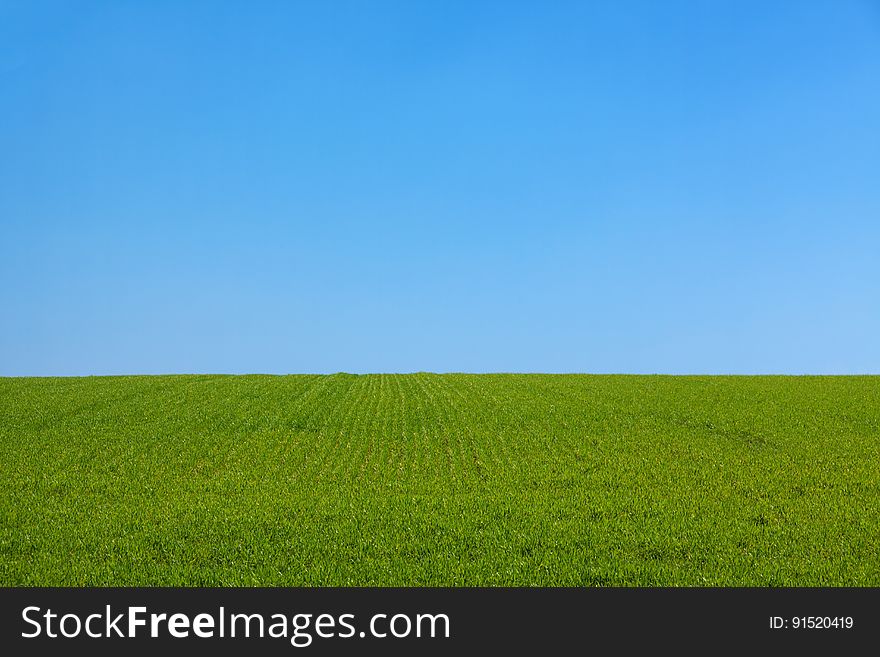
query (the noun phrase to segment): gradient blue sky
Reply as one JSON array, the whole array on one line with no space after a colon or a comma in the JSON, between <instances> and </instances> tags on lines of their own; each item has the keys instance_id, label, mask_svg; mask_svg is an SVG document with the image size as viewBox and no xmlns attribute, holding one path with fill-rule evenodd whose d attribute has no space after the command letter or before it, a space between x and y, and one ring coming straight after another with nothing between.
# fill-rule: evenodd
<instances>
[{"instance_id":1,"label":"gradient blue sky","mask_svg":"<svg viewBox=\"0 0 880 657\"><path fill-rule=\"evenodd\" d=\"M0 2L0 376L187 372L488 371L723 373L880 373L880 3L873 1L781 2L577 2Z\"/></svg>"}]
</instances>

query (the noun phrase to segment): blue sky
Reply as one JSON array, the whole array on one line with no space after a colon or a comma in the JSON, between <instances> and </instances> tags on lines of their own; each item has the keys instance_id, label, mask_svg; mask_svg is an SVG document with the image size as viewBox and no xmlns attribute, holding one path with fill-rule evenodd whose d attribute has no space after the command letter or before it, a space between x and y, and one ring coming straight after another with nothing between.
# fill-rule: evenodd
<instances>
[{"instance_id":1,"label":"blue sky","mask_svg":"<svg viewBox=\"0 0 880 657\"><path fill-rule=\"evenodd\" d=\"M872 1L782 2L76 2L0 2L0 375L64 375L187 372L271 372L508 371L674 373L880 373L880 4Z\"/></svg>"}]
</instances>

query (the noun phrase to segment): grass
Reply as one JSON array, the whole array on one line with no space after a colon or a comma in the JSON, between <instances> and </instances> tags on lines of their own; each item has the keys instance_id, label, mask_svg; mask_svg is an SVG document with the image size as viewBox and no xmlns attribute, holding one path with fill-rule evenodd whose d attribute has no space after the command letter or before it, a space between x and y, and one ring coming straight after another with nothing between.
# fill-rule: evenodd
<instances>
[{"instance_id":1,"label":"grass","mask_svg":"<svg viewBox=\"0 0 880 657\"><path fill-rule=\"evenodd\" d=\"M880 377L660 377L564 375L338 375L326 376L188 376L0 379L0 585L771 585L880 585Z\"/></svg>"}]
</instances>

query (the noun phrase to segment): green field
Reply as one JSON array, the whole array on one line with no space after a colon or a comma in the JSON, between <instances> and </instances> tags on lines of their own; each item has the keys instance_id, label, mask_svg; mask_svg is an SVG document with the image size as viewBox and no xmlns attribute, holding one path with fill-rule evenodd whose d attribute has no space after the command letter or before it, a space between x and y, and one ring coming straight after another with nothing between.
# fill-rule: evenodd
<instances>
[{"instance_id":1,"label":"green field","mask_svg":"<svg viewBox=\"0 0 880 657\"><path fill-rule=\"evenodd\" d=\"M553 375L336 375L328 376L186 376L70 378L0 378L0 585L13 585L880 585L880 377L701 377Z\"/></svg>"}]
</instances>

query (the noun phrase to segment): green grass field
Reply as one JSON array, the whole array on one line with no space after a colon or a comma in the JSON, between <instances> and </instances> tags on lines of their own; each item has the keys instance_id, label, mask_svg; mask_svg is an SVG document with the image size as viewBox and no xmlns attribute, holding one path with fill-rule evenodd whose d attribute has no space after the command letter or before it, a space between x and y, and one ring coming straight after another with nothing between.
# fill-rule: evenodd
<instances>
[{"instance_id":1,"label":"green grass field","mask_svg":"<svg viewBox=\"0 0 880 657\"><path fill-rule=\"evenodd\" d=\"M660 377L564 375L336 375L328 376L202 376L0 379L0 585L880 585L880 377Z\"/></svg>"}]
</instances>

